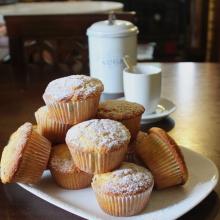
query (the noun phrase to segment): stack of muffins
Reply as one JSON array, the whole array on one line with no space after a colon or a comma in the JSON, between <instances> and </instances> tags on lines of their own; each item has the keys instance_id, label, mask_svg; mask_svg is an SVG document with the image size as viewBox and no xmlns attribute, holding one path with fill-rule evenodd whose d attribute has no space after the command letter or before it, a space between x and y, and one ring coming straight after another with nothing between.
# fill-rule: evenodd
<instances>
[{"instance_id":1,"label":"stack of muffins","mask_svg":"<svg viewBox=\"0 0 220 220\"><path fill-rule=\"evenodd\" d=\"M184 184L188 178L188 174L184 159L178 146L175 142L166 132L159 128L152 128L146 133L140 131L140 125L141 117L145 109L140 104L119 100L109 100L99 104L100 97L104 88L101 80L82 75L73 75L52 81L48 85L43 95L46 106L42 106L35 113L37 128L28 122L19 127L17 131L13 133L3 151L1 159L1 179L3 183L19 182L33 184L39 181L45 169L49 168L52 176L57 185L66 189L79 189L92 186L99 204L106 213L116 216L127 216L134 215L142 211L147 205L154 185L158 190L177 185Z\"/></svg>"}]
</instances>

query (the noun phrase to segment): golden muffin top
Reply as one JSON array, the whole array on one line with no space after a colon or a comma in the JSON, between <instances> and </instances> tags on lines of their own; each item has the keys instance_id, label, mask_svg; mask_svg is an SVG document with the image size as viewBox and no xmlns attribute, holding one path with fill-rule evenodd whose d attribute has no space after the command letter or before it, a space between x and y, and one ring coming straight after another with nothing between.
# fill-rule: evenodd
<instances>
[{"instance_id":1,"label":"golden muffin top","mask_svg":"<svg viewBox=\"0 0 220 220\"><path fill-rule=\"evenodd\" d=\"M35 118L38 114L41 115L47 115L45 116L50 118L50 116L47 106L43 106L39 108L35 113Z\"/></svg>"},{"instance_id":2,"label":"golden muffin top","mask_svg":"<svg viewBox=\"0 0 220 220\"><path fill-rule=\"evenodd\" d=\"M126 100L107 100L107 101L100 103L99 106L97 114L98 119L99 118L107 118L115 120L123 120L133 118L138 116L142 114L145 110L143 106L137 103L125 101Z\"/></svg>"},{"instance_id":3,"label":"golden muffin top","mask_svg":"<svg viewBox=\"0 0 220 220\"><path fill-rule=\"evenodd\" d=\"M73 101L82 100L99 95L104 89L104 87L101 81L95 78L83 75L70 75L70 76L59 78L50 82L46 88L44 94L43 93L43 98L46 104L57 102L67 102L71 100Z\"/></svg>"},{"instance_id":4,"label":"golden muffin top","mask_svg":"<svg viewBox=\"0 0 220 220\"><path fill-rule=\"evenodd\" d=\"M27 122L21 126L11 135L7 145L5 147L2 154L1 161L1 179L3 183L7 183L11 182L14 175L18 169L19 168L19 164L21 161L23 152L32 132L33 128L32 124L28 122Z\"/></svg>"},{"instance_id":5,"label":"golden muffin top","mask_svg":"<svg viewBox=\"0 0 220 220\"><path fill-rule=\"evenodd\" d=\"M137 165L133 163L123 162L121 166L116 170L111 172L100 174L98 174L94 175L92 182L92 187L101 192L112 195L132 195L143 192L150 188L151 187L153 187L154 182L153 177L150 171L143 167Z\"/></svg>"},{"instance_id":6,"label":"golden muffin top","mask_svg":"<svg viewBox=\"0 0 220 220\"><path fill-rule=\"evenodd\" d=\"M85 121L74 126L68 130L66 137L66 142L69 147L73 146L77 148L80 148L86 151L108 151L122 146L120 145L128 144L130 140L130 134L128 130L122 123L108 119L95 119L91 120Z\"/></svg>"},{"instance_id":7,"label":"golden muffin top","mask_svg":"<svg viewBox=\"0 0 220 220\"><path fill-rule=\"evenodd\" d=\"M63 173L74 171L78 170L74 164L72 157L66 144L61 144L53 146L51 153L49 164L49 167Z\"/></svg>"}]
</instances>

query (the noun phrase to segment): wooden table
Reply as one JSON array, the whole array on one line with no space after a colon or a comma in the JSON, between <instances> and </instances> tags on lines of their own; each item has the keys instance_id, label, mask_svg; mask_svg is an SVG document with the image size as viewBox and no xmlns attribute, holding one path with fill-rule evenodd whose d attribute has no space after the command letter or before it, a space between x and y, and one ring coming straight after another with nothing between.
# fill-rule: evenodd
<instances>
[{"instance_id":1,"label":"wooden table","mask_svg":"<svg viewBox=\"0 0 220 220\"><path fill-rule=\"evenodd\" d=\"M220 131L220 118L219 114L220 106L220 64L203 63L199 64L195 63L171 63L169 64L163 64L162 95L171 100L177 105L177 110L169 117L155 124L169 131L170 135L174 137L179 144L198 152L209 158L220 168L220 141L219 137ZM0 112L1 117L0 124L0 146L4 146L10 134L21 124L26 121L34 121L33 113L39 106L43 105L42 95L46 81L39 80L34 69L30 70L30 79L28 84L25 89L20 87L20 85L14 81L13 73L11 67L6 65L0 65L0 101L1 105ZM42 220L49 219L58 220L62 219L69 220L81 218L69 213L46 202L27 192L16 184L4 185L0 184L0 219L20 220ZM219 182L214 191L197 206L180 218L188 220L202 219L220 219L220 207L219 203L220 189L220 184ZM46 75L46 78L51 77L50 79L58 77L55 75Z\"/></svg>"}]
</instances>

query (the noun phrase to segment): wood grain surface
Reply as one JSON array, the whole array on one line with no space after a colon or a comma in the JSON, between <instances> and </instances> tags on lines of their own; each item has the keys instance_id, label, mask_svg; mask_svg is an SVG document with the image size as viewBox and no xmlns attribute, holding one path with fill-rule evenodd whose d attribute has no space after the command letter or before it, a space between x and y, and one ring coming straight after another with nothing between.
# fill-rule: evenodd
<instances>
[{"instance_id":1,"label":"wood grain surface","mask_svg":"<svg viewBox=\"0 0 220 220\"><path fill-rule=\"evenodd\" d=\"M178 108L171 116L156 123L141 127L145 131L148 127L157 126L164 128L179 144L198 152L209 158L220 168L220 64L204 63L171 63L167 64L162 64L162 96L174 102ZM27 121L35 123L34 116L34 111L43 104L42 94L49 79L60 77L58 73L51 75L40 73L32 67L29 71L29 76L25 84L18 83L10 65L0 65L0 154L8 139L10 134L17 129L18 126ZM27 192L16 184L12 184L4 185L0 183L0 219L17 220L42 220L49 219L58 220L62 219L69 220L81 218L69 213L46 202ZM220 206L219 202L220 190L220 183L218 183L214 191L203 201L197 206L180 218L185 220L198 219L220 219Z\"/></svg>"}]
</instances>

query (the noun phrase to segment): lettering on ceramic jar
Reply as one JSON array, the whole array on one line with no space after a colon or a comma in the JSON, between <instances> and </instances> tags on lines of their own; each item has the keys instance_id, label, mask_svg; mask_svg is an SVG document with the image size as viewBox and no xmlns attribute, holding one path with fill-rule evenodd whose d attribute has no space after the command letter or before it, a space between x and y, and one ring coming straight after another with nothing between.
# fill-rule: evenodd
<instances>
[{"instance_id":1,"label":"lettering on ceramic jar","mask_svg":"<svg viewBox=\"0 0 220 220\"><path fill-rule=\"evenodd\" d=\"M118 65L122 66L123 65L123 61L122 58L105 58L107 59L102 59L101 62L102 65L110 67L111 66Z\"/></svg>"}]
</instances>

